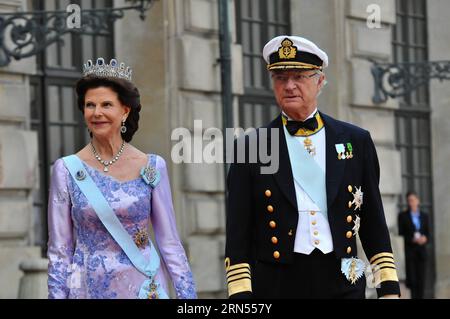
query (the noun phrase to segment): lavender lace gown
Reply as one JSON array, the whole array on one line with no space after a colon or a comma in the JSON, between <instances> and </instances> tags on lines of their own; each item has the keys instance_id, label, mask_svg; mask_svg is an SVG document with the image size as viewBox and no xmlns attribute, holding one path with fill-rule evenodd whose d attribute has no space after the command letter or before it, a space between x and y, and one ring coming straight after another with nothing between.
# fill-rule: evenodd
<instances>
[{"instance_id":1,"label":"lavender lace gown","mask_svg":"<svg viewBox=\"0 0 450 319\"><path fill-rule=\"evenodd\" d=\"M84 298L93 299L118 298L122 299L137 298L142 284L147 278L133 266L128 258L103 225L68 171L63 160L59 158L54 165L51 182L48 216L49 228L48 257L49 261L48 276L49 298ZM155 155L149 155L149 165L152 158L161 176L159 184L153 189L141 178L126 182L120 182L83 163L88 172L113 209L125 228L133 238L138 232L147 230L151 221L157 245L160 252L161 264L166 266L167 272L161 267L154 279L169 293L166 275L168 271L178 299L196 298L195 286L188 262L177 232L174 214L170 187L165 160ZM151 241L149 240L140 248L145 257L149 259Z\"/></svg>"}]
</instances>

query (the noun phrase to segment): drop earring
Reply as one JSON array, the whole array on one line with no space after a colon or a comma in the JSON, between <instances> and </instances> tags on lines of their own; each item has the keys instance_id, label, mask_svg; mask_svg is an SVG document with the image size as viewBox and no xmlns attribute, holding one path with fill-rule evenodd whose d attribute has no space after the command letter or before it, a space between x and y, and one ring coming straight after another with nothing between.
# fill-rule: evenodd
<instances>
[{"instance_id":1,"label":"drop earring","mask_svg":"<svg viewBox=\"0 0 450 319\"><path fill-rule=\"evenodd\" d=\"M125 119L124 121L123 119L121 128L120 130L122 134L125 134L127 131L127 127L125 125Z\"/></svg>"}]
</instances>

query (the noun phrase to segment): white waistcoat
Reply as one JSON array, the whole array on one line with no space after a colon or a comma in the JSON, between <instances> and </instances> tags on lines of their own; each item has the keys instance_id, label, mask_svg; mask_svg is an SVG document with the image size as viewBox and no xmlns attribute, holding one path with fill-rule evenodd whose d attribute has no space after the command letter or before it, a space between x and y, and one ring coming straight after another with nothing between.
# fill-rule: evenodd
<instances>
[{"instance_id":1,"label":"white waistcoat","mask_svg":"<svg viewBox=\"0 0 450 319\"><path fill-rule=\"evenodd\" d=\"M330 226L326 217L321 213L319 208L298 183L294 180L299 217L294 246L294 252L309 255L316 248L320 250L325 254L333 251L333 244ZM314 158L321 168L326 172L326 141L325 128L322 128L319 132L309 137L313 144L316 150L316 154ZM300 145L304 145L305 137L299 136L295 138L300 142ZM326 192L326 185L324 185L324 192ZM310 117L312 117L315 111Z\"/></svg>"}]
</instances>

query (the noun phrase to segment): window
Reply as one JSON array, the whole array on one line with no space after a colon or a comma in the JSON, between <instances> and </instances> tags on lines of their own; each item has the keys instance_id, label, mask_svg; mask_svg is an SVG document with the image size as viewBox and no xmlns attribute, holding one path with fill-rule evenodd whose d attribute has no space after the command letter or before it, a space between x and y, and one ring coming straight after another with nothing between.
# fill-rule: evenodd
<instances>
[{"instance_id":1,"label":"window","mask_svg":"<svg viewBox=\"0 0 450 319\"><path fill-rule=\"evenodd\" d=\"M420 195L422 200L422 206L429 212L432 208L431 185L431 169L430 154L431 150L430 133L430 116L429 91L426 85L400 99L400 109L397 113L397 143L402 153L403 183L403 190L409 189L417 191ZM395 62L423 62L428 60L426 37L426 0L420 0L409 1L403 0L397 0L397 23L394 29L393 45ZM406 209L406 202L403 197L401 203Z\"/></svg>"},{"instance_id":2,"label":"window","mask_svg":"<svg viewBox=\"0 0 450 319\"><path fill-rule=\"evenodd\" d=\"M262 126L270 122L279 112L271 88L271 80L262 57L262 50L265 44L275 36L290 33L290 0L238 0L236 3L237 29L238 42L242 45L243 51L244 81L245 92L239 101L239 126L245 128Z\"/></svg>"},{"instance_id":3,"label":"window","mask_svg":"<svg viewBox=\"0 0 450 319\"><path fill-rule=\"evenodd\" d=\"M429 213L432 221L433 212L432 199L432 184L430 118L429 86L422 86L417 90L405 96L400 99L400 107L396 114L397 146L401 153L402 181L403 194L399 197L399 209L403 210L407 208L405 193L409 190L416 191L421 199L421 208ZM427 23L426 0L397 0L397 21L393 31L393 50L395 62L424 62L428 60L427 39ZM426 297L432 297L434 281L434 258L432 250L430 254L426 292ZM433 250L434 245L431 241L430 249Z\"/></svg>"},{"instance_id":4,"label":"window","mask_svg":"<svg viewBox=\"0 0 450 319\"><path fill-rule=\"evenodd\" d=\"M31 108L30 106L31 129L38 132L39 142L39 189L34 192L33 197L35 228L35 244L42 247L45 252L47 240L47 204L51 167L55 160L61 157L75 153L85 145L89 139L81 112L77 109L74 88L75 82L80 78L82 65L86 60L101 57L110 60L113 56L113 34L106 36L66 34L63 38L65 43L57 43L53 44L37 57L37 75L30 78ZM80 1L66 0L33 1L33 10L64 10L71 3L79 4L83 10L93 8L103 8L112 6L112 0L84 0Z\"/></svg>"}]
</instances>

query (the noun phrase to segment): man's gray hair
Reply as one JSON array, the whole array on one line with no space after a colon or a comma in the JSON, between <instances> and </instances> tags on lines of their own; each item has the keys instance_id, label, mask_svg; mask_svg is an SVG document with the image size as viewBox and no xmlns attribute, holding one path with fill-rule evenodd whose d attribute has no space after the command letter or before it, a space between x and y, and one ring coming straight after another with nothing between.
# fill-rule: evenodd
<instances>
[{"instance_id":1,"label":"man's gray hair","mask_svg":"<svg viewBox=\"0 0 450 319\"><path fill-rule=\"evenodd\" d=\"M322 91L328 83L329 82L325 79L327 78L325 78L322 86L319 92L318 91L317 97L319 97L322 93ZM325 74L322 70L319 70L315 72L321 76L325 76Z\"/></svg>"}]
</instances>

